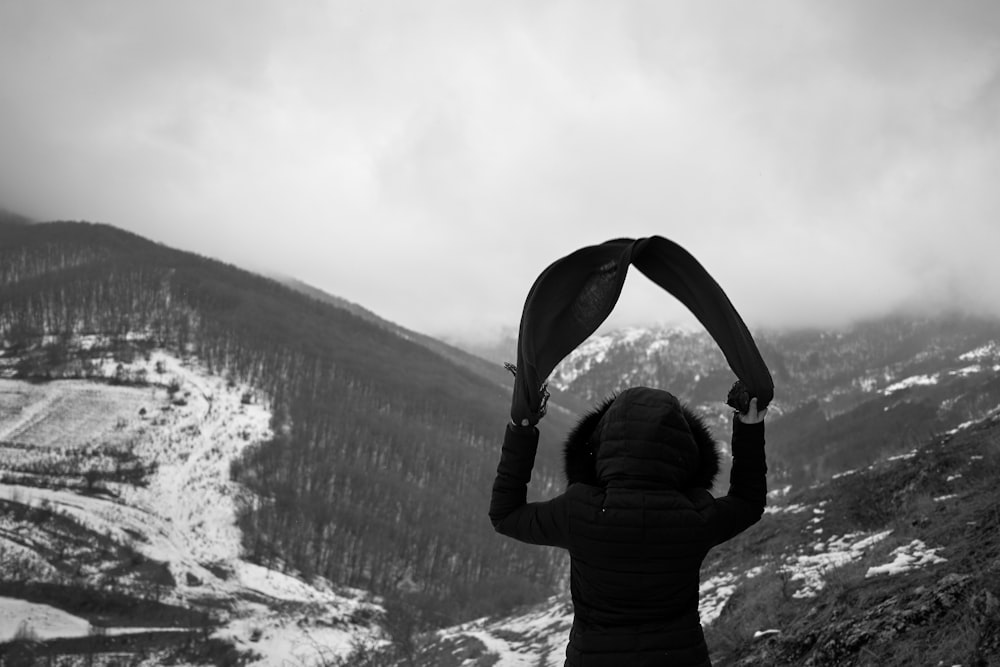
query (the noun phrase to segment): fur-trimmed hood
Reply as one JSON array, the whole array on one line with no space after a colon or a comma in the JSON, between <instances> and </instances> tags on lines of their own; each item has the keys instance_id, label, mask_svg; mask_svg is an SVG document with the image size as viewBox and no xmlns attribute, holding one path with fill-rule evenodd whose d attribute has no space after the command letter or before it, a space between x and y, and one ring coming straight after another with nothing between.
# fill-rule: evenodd
<instances>
[{"instance_id":1,"label":"fur-trimmed hood","mask_svg":"<svg viewBox=\"0 0 1000 667\"><path fill-rule=\"evenodd\" d=\"M666 391L644 387L634 387L608 398L583 417L569 434L564 449L565 472L568 484L580 482L598 486L613 484L646 488L711 488L719 471L721 455L708 427L704 420Z\"/></svg>"}]
</instances>

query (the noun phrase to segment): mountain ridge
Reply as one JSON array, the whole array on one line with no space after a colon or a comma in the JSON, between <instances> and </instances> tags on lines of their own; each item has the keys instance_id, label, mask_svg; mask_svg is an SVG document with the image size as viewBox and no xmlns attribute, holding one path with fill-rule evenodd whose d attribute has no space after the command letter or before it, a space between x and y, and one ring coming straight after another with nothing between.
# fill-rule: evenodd
<instances>
[{"instance_id":1,"label":"mountain ridge","mask_svg":"<svg viewBox=\"0 0 1000 667\"><path fill-rule=\"evenodd\" d=\"M786 332L758 331L754 335L775 380L775 398L769 409L771 447L783 465L774 471L783 483L808 484L909 448L909 442L983 416L1000 402L1000 387L994 378L1000 367L1000 321L975 317L907 319L891 316L831 331L809 330ZM634 384L667 389L704 414L719 433L725 433L731 410L722 403L734 377L718 347L706 332L691 329L634 327L594 335L556 366L549 385L591 404Z\"/></svg>"}]
</instances>

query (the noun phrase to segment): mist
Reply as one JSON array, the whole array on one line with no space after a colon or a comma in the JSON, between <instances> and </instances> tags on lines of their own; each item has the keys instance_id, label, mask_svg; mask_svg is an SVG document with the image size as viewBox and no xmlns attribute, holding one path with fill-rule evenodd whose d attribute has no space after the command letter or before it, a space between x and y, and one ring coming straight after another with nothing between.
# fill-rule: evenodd
<instances>
[{"instance_id":1,"label":"mist","mask_svg":"<svg viewBox=\"0 0 1000 667\"><path fill-rule=\"evenodd\" d=\"M1000 172L1000 49L996 36L1000 7L993 2L847 2L825 7L790 3L502 3L333 3L309 5L178 2L160 6L121 2L16 1L0 6L0 206L39 220L82 219L115 225L167 244L267 273L293 276L421 333L484 338L517 324L528 288L544 266L575 249L612 238L662 235L683 245L708 268L752 327L832 326L896 311L1000 314L1000 265L993 257L1000 242L1000 195L993 183ZM639 275L628 282L612 324L683 323L687 313Z\"/></svg>"}]
</instances>

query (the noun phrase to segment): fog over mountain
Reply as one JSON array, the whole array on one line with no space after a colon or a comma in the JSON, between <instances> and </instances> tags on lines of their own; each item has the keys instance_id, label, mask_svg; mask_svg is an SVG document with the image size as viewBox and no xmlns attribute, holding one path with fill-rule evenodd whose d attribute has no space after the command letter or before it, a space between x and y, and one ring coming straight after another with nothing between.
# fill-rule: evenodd
<instances>
[{"instance_id":1,"label":"fog over mountain","mask_svg":"<svg viewBox=\"0 0 1000 667\"><path fill-rule=\"evenodd\" d=\"M548 262L579 247L619 236L663 235L684 245L706 264L753 326L841 324L898 309L959 308L996 314L1000 298L998 162L1000 63L996 42L1000 5L989 0L806 3L481 2L333 2L305 5L182 1L153 5L115 0L92 2L11 0L0 5L0 146L0 205L40 220L77 219L105 222L161 242L265 273L291 275L421 333L483 338L516 324L527 288ZM638 280L619 311L624 324L671 324L685 315L670 302L643 294Z\"/></svg>"},{"instance_id":2,"label":"fog over mountain","mask_svg":"<svg viewBox=\"0 0 1000 667\"><path fill-rule=\"evenodd\" d=\"M528 288L549 263L581 247L620 237L665 236L689 250L719 282L749 326L776 381L767 425L770 505L760 524L704 561L699 610L716 665L995 665L1000 654L1000 189L1000 3L990 0L846 0L838 3L654 2L371 0L367 2L3 0L0 11L0 664L351 665L355 667L556 667L571 623L567 554L498 537L486 514L513 382L501 363L516 360L517 329ZM704 416L725 449L731 411L721 403L734 377L716 345L680 303L632 269L612 316L556 369L528 499L550 498L565 489L561 444L581 414L610 393L638 384L669 389Z\"/></svg>"}]
</instances>

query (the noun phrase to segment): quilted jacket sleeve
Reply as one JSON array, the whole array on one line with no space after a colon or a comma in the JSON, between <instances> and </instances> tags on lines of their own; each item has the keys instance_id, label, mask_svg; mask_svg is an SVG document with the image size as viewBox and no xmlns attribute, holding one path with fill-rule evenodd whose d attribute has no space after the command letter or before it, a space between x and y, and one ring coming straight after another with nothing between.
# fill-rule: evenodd
<instances>
[{"instance_id":1,"label":"quilted jacket sleeve","mask_svg":"<svg viewBox=\"0 0 1000 667\"><path fill-rule=\"evenodd\" d=\"M502 534L527 543L563 547L568 547L568 521L566 496L562 495L545 502L526 503L527 488L536 455L539 433L536 427L523 427L507 424L500 460L493 486L489 514L490 519L496 531Z\"/></svg>"},{"instance_id":2,"label":"quilted jacket sleeve","mask_svg":"<svg viewBox=\"0 0 1000 667\"><path fill-rule=\"evenodd\" d=\"M713 543L718 544L733 537L760 520L764 510L767 495L764 423L746 424L735 418L733 429L732 443L733 463L730 476L729 494L716 500L716 512L712 520Z\"/></svg>"}]
</instances>

